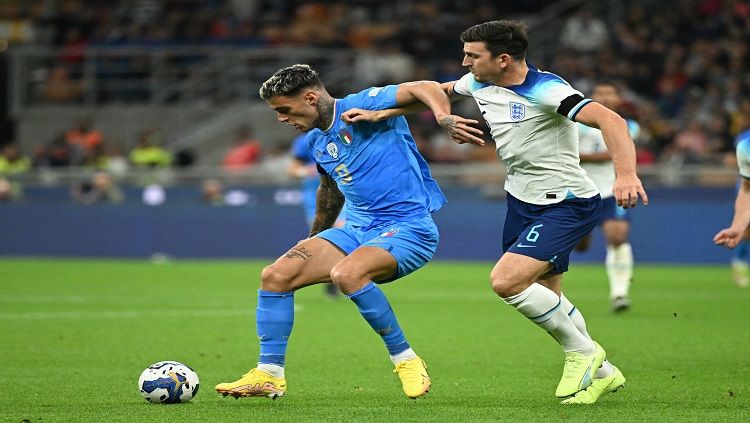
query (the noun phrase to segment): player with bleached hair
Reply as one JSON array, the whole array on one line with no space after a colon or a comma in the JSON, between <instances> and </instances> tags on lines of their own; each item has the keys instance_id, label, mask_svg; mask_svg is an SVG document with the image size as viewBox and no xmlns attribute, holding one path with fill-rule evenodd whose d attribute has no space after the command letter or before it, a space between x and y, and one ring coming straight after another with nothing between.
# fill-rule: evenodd
<instances>
[{"instance_id":1,"label":"player with bleached hair","mask_svg":"<svg viewBox=\"0 0 750 423\"><path fill-rule=\"evenodd\" d=\"M490 273L491 287L504 301L550 334L563 348L565 355L563 374L555 393L566 404L588 404L596 402L602 394L615 391L626 382L622 373L607 361L604 349L589 336L582 314L561 292L562 275L568 269L569 255L578 243L601 219L602 206L597 187L580 166L576 121L600 129L612 157L616 174L613 190L617 204L627 208L634 207L640 196L645 204L648 200L635 169L635 149L625 121L614 112L582 95L559 76L538 69L526 61L528 42L526 25L517 21L492 21L473 26L460 34L464 45L463 65L471 71L460 79L442 85L448 96L469 96L475 99L496 143L497 154L507 167L506 189L508 206L503 233L503 255ZM378 120L423 109L419 104L379 111L351 110L344 115L351 122ZM452 138L460 143L474 141L456 133Z\"/></svg>"},{"instance_id":2,"label":"player with bleached hair","mask_svg":"<svg viewBox=\"0 0 750 423\"><path fill-rule=\"evenodd\" d=\"M371 88L336 100L327 92L317 73L307 65L295 65L279 70L261 86L260 95L277 114L278 120L306 133L306 149L315 161L320 175L316 212L309 238L303 240L262 271L256 314L256 324L260 347L258 365L237 381L218 384L216 390L225 395L249 397L266 396L274 398L284 395L287 389L285 374L286 351L294 319L294 292L309 285L332 281L357 307L363 317L384 342L406 395L415 399L426 394L431 385L425 364L410 346L387 299L378 285L401 278L425 265L435 253L438 241L438 231L431 214L441 208L446 201L438 185L432 178L426 162L417 150L405 118L396 117L375 123L366 122L350 124L341 119L342 113L352 108L384 109L419 101L431 107L437 120L451 135L480 141L481 130L468 126L477 122L450 114L450 100L438 83L427 81ZM346 199L345 227L332 227Z\"/></svg>"}]
</instances>

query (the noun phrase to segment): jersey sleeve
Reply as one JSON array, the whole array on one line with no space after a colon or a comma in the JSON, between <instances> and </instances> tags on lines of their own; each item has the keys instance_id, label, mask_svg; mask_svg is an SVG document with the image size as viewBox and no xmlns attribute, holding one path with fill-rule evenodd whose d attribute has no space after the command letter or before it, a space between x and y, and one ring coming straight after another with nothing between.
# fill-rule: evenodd
<instances>
[{"instance_id":1,"label":"jersey sleeve","mask_svg":"<svg viewBox=\"0 0 750 423\"><path fill-rule=\"evenodd\" d=\"M557 76L542 79L536 86L533 95L541 108L546 111L551 112L556 112L561 115L565 116L574 122L576 116L583 106L593 101L584 97L581 92L575 89L566 82Z\"/></svg>"},{"instance_id":2,"label":"jersey sleeve","mask_svg":"<svg viewBox=\"0 0 750 423\"><path fill-rule=\"evenodd\" d=\"M292 157L305 163L311 162L312 160L308 150L308 139L306 135L302 134L295 138L292 145L291 152Z\"/></svg>"},{"instance_id":3,"label":"jersey sleeve","mask_svg":"<svg viewBox=\"0 0 750 423\"><path fill-rule=\"evenodd\" d=\"M641 128L640 126L636 121L631 119L627 119L627 124L630 135L633 140L637 140L639 137L641 132Z\"/></svg>"},{"instance_id":4,"label":"jersey sleeve","mask_svg":"<svg viewBox=\"0 0 750 423\"><path fill-rule=\"evenodd\" d=\"M736 150L737 161L739 168L739 173L743 178L750 179L750 139L746 139L738 143Z\"/></svg>"},{"instance_id":5,"label":"jersey sleeve","mask_svg":"<svg viewBox=\"0 0 750 423\"><path fill-rule=\"evenodd\" d=\"M397 85L390 85L382 87L372 87L355 94L351 94L345 98L346 109L357 108L368 110L381 110L398 107L396 100Z\"/></svg>"},{"instance_id":6,"label":"jersey sleeve","mask_svg":"<svg viewBox=\"0 0 750 423\"><path fill-rule=\"evenodd\" d=\"M456 82L453 87L453 91L458 94L466 96L472 96L472 92L476 90L476 86L482 84L478 84L471 73L467 73Z\"/></svg>"}]
</instances>

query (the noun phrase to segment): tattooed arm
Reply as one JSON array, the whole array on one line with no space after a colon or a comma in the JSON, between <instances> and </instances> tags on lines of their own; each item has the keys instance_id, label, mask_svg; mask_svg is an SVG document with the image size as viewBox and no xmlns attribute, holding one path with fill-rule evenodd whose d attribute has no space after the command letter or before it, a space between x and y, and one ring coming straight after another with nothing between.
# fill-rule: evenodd
<instances>
[{"instance_id":1,"label":"tattooed arm","mask_svg":"<svg viewBox=\"0 0 750 423\"><path fill-rule=\"evenodd\" d=\"M338 188L333 178L327 175L321 175L320 180L320 184L317 191L316 198L316 212L310 235L311 237L327 229L332 227L340 213L344 204L345 200L343 195Z\"/></svg>"}]
</instances>

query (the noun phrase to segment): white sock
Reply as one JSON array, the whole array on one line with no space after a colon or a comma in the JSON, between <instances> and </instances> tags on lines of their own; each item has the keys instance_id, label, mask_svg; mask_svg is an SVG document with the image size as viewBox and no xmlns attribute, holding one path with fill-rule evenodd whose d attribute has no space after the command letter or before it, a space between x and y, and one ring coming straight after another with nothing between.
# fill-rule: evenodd
<instances>
[{"instance_id":1,"label":"white sock","mask_svg":"<svg viewBox=\"0 0 750 423\"><path fill-rule=\"evenodd\" d=\"M416 353L414 352L412 348L408 348L402 352L395 355L391 355L390 358L393 364L395 365L401 362L412 359L417 357Z\"/></svg>"},{"instance_id":2,"label":"white sock","mask_svg":"<svg viewBox=\"0 0 750 423\"><path fill-rule=\"evenodd\" d=\"M632 246L628 243L624 243L616 247L609 245L607 247L607 253L605 262L610 285L610 298L627 297L628 295L633 272L633 261Z\"/></svg>"},{"instance_id":3,"label":"white sock","mask_svg":"<svg viewBox=\"0 0 750 423\"><path fill-rule=\"evenodd\" d=\"M285 378L284 367L278 365L272 364L262 363L258 363L256 368L272 375L277 378Z\"/></svg>"},{"instance_id":4,"label":"white sock","mask_svg":"<svg viewBox=\"0 0 750 423\"><path fill-rule=\"evenodd\" d=\"M584 336L576 327L561 305L561 299L551 290L537 283L533 283L524 291L516 295L502 299L508 304L514 307L522 314L551 334L567 353L573 351L588 354L594 353L595 347L591 339Z\"/></svg>"},{"instance_id":5,"label":"white sock","mask_svg":"<svg viewBox=\"0 0 750 423\"><path fill-rule=\"evenodd\" d=\"M592 339L587 331L585 320L580 311L561 293L561 302L563 310L568 314L576 327L582 335L589 339ZM595 373L595 378L602 378L610 376L614 370L612 365L606 359Z\"/></svg>"}]
</instances>

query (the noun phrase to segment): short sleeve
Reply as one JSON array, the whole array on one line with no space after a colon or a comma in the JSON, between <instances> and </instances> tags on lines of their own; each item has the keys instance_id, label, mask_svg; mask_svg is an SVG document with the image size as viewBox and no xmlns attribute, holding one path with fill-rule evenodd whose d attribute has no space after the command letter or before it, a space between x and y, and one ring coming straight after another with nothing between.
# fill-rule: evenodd
<instances>
[{"instance_id":1,"label":"short sleeve","mask_svg":"<svg viewBox=\"0 0 750 423\"><path fill-rule=\"evenodd\" d=\"M311 157L309 153L308 144L308 139L305 133L295 138L292 145L291 152L292 157L303 162L307 163L312 161Z\"/></svg>"},{"instance_id":2,"label":"short sleeve","mask_svg":"<svg viewBox=\"0 0 750 423\"><path fill-rule=\"evenodd\" d=\"M737 145L736 151L737 161L738 165L740 174L743 178L750 179L750 139L746 139L741 141Z\"/></svg>"},{"instance_id":3,"label":"short sleeve","mask_svg":"<svg viewBox=\"0 0 750 423\"><path fill-rule=\"evenodd\" d=\"M537 95L534 96L542 108L562 115L575 122L575 117L582 107L593 101L584 97L582 94L560 78L554 78L545 81L537 86Z\"/></svg>"},{"instance_id":4,"label":"short sleeve","mask_svg":"<svg viewBox=\"0 0 750 423\"><path fill-rule=\"evenodd\" d=\"M453 91L458 94L466 96L472 96L472 88L476 82L472 74L468 73L461 78L455 83L453 87Z\"/></svg>"},{"instance_id":5,"label":"short sleeve","mask_svg":"<svg viewBox=\"0 0 750 423\"><path fill-rule=\"evenodd\" d=\"M344 98L346 109L357 108L368 110L382 110L397 107L396 94L398 87L397 85L389 85L382 87L372 87L355 94L352 94Z\"/></svg>"},{"instance_id":6,"label":"short sleeve","mask_svg":"<svg viewBox=\"0 0 750 423\"><path fill-rule=\"evenodd\" d=\"M633 140L637 140L639 137L641 132L641 128L639 124L634 120L630 119L627 119L627 124L630 135Z\"/></svg>"}]
</instances>

